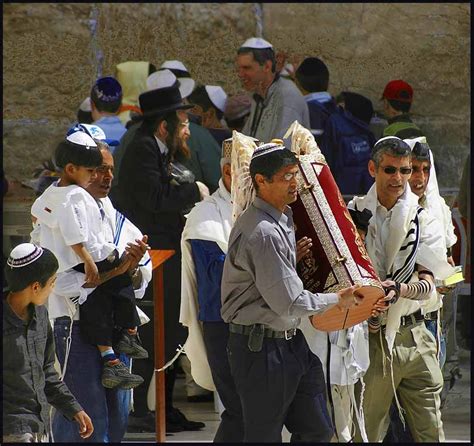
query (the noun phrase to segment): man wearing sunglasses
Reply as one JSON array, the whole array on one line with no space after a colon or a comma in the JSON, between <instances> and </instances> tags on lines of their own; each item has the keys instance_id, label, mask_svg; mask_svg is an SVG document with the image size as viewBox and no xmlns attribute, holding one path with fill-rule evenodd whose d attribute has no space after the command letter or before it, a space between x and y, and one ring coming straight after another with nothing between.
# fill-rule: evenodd
<instances>
[{"instance_id":1,"label":"man wearing sunglasses","mask_svg":"<svg viewBox=\"0 0 474 446\"><path fill-rule=\"evenodd\" d=\"M452 222L451 212L443 199L440 195L433 160L433 156L425 137L403 140L410 146L411 152L412 173L408 181L412 192L417 196L419 205L428 211L441 224L445 238L447 260L450 265L455 266L451 253L451 248L457 241ZM440 368L443 369L446 356L446 345L444 331L440 332L439 317L444 298L443 294L449 293L450 288L437 288L438 293L431 298L423 308L424 321L426 326L436 340ZM414 442L409 430L404 428L394 410L389 430L385 439L391 442ZM447 309L450 313L451 298ZM445 396L441 394L441 401Z\"/></svg>"},{"instance_id":2,"label":"man wearing sunglasses","mask_svg":"<svg viewBox=\"0 0 474 446\"><path fill-rule=\"evenodd\" d=\"M399 291L400 298L391 304L387 312L369 319L369 349L370 365L364 377L366 387L363 402L363 406L368 442L381 442L386 429L390 407L394 398L403 423L407 423L416 442L443 442L444 436L440 411L440 396L443 380L436 353L436 341L424 324L424 309L431 298L436 294L433 276L444 278L451 274L452 268L446 261L445 243L440 224L418 204L418 197L412 193L407 184L412 173L411 150L407 143L397 137L390 136L380 139L374 146L368 166L369 172L376 181L365 197L354 197L347 207L360 211L367 209L372 212L365 241L368 253L381 280L388 281ZM361 436L357 435L355 441L361 441Z\"/></svg>"}]
</instances>

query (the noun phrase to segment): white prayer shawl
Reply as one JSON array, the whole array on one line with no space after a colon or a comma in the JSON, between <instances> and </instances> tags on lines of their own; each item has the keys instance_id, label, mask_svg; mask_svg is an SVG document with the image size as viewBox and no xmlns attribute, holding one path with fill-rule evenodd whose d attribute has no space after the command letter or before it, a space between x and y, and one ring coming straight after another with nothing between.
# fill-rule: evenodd
<instances>
[{"instance_id":1,"label":"white prayer shawl","mask_svg":"<svg viewBox=\"0 0 474 446\"><path fill-rule=\"evenodd\" d=\"M434 160L432 151L430 149L430 161L431 165L430 170L430 176L425 193L426 197L426 207L433 217L440 219L445 231L446 239L446 247L448 248L454 245L457 240L452 222L451 212L444 199L439 193L436 171L434 167Z\"/></svg>"},{"instance_id":2,"label":"white prayer shawl","mask_svg":"<svg viewBox=\"0 0 474 446\"><path fill-rule=\"evenodd\" d=\"M443 227L445 236L446 248L450 248L456 243L457 239L454 229L451 212L443 197L440 196L436 172L434 164L433 150L429 149L430 159L430 175L425 193L425 202L423 205L431 215L439 220ZM436 299L431 299L428 305L424 308L424 312L429 313L429 312L438 311L437 326L437 342L438 350L437 355L439 361L440 353L441 320L439 310L443 304L443 295L437 292ZM411 148L415 144L410 144Z\"/></svg>"},{"instance_id":3,"label":"white prayer shawl","mask_svg":"<svg viewBox=\"0 0 474 446\"><path fill-rule=\"evenodd\" d=\"M387 271L377 271L381 280L388 279L406 283L410 281L418 280L415 268L415 263L423 266L432 271L435 276L442 279L453 273L453 268L447 263L444 236L440 223L418 205L418 197L407 187L392 209L387 240L383 241L385 250ZM432 298L436 298L436 291L433 291L433 295L430 299L423 301L415 301L402 298L389 308L386 314L387 320L385 335L390 353L393 348L394 339L400 325L400 317L409 314L427 305ZM372 213L366 238L366 245L369 257L373 257L375 253L376 219L376 209L378 201L376 191L376 184L374 184L365 197L356 197L348 204L349 208L360 210L369 209Z\"/></svg>"},{"instance_id":4,"label":"white prayer shawl","mask_svg":"<svg viewBox=\"0 0 474 446\"><path fill-rule=\"evenodd\" d=\"M350 404L360 430L363 442L368 442L365 426L362 405L365 386L363 378L370 364L368 341L368 325L367 320L361 323L347 329L330 332L325 332L315 329L310 322L308 318L302 318L299 328L303 333L312 352L320 358L322 364L326 382L329 380L330 385L348 386L353 385L360 379L361 385L361 391L358 405L354 398L351 398ZM327 375L328 335L330 344L329 373L329 379Z\"/></svg>"},{"instance_id":5,"label":"white prayer shawl","mask_svg":"<svg viewBox=\"0 0 474 446\"><path fill-rule=\"evenodd\" d=\"M364 375L370 365L368 350L368 329L366 321L344 330L329 332L325 332L315 329L310 322L308 318L302 318L300 329L304 334L310 349L313 353L319 357L322 362L326 380L327 380L326 371L327 373L326 360L328 352L327 345L327 335L331 344L330 365L330 385L348 385L355 384L360 377Z\"/></svg>"},{"instance_id":6,"label":"white prayer shawl","mask_svg":"<svg viewBox=\"0 0 474 446\"><path fill-rule=\"evenodd\" d=\"M196 239L210 241L217 243L221 250L226 254L228 249L228 242L232 226L232 209L231 198L223 183L221 178L218 189L211 195L196 205L187 216L187 221L183 231L181 240L182 260L181 304L180 313L180 323L188 327L188 337L184 346L185 351L191 363L191 374L196 383L206 389L214 391L215 387L212 377L203 340L202 325L198 318L198 297L196 276L191 247L189 240Z\"/></svg>"},{"instance_id":7,"label":"white prayer shawl","mask_svg":"<svg viewBox=\"0 0 474 446\"><path fill-rule=\"evenodd\" d=\"M66 315L74 317L77 309L70 299L79 295L78 303L83 304L87 299L88 295L93 292L96 288L83 288L85 274L74 270L69 270L58 274L58 276L55 287L48 299L48 308L50 319L54 319ZM141 239L143 236L139 229L114 208L109 198L100 199L104 208L105 216L112 230L114 237L113 241L120 255L123 253L128 242L133 242L137 239ZM152 268L151 259L148 252L146 252L140 262L139 265L142 275L142 281L139 289L135 290L135 298L139 299L143 298L146 289L152 277ZM145 324L146 315L137 307L139 311L141 322Z\"/></svg>"},{"instance_id":8,"label":"white prayer shawl","mask_svg":"<svg viewBox=\"0 0 474 446\"><path fill-rule=\"evenodd\" d=\"M141 231L118 211L114 207L108 196L100 200L104 207L105 215L109 222L112 228L114 236L114 243L120 255L125 251L125 248L129 242L135 243L136 239L142 239L143 235ZM150 256L148 252L145 253L138 265L142 274L142 282L140 288L135 290L135 298L139 299L143 298L147 287L152 278L152 264Z\"/></svg>"},{"instance_id":9,"label":"white prayer shawl","mask_svg":"<svg viewBox=\"0 0 474 446\"><path fill-rule=\"evenodd\" d=\"M444 199L439 193L437 178L432 149L429 150L430 160L430 174L422 206L428 211L430 215L438 220L442 226L445 237L445 243L446 249L451 247L456 243L457 239L454 229L451 212ZM442 295L437 292L437 298L430 299L430 302L422 310L423 314L439 310L442 306ZM426 143L426 137L421 137L413 139L405 139L404 141L410 146L412 150L417 142Z\"/></svg>"},{"instance_id":10,"label":"white prayer shawl","mask_svg":"<svg viewBox=\"0 0 474 446\"><path fill-rule=\"evenodd\" d=\"M454 232L454 225L453 227L451 212L444 199L439 193L439 189L432 150L429 150L430 158L430 174L425 193L426 203L422 206L435 218L439 219L443 227L446 238L446 247L448 248L453 246L456 242L457 238ZM417 142L426 143L426 137L420 137L413 139L405 139L404 141L410 146L412 150L416 143Z\"/></svg>"}]
</instances>

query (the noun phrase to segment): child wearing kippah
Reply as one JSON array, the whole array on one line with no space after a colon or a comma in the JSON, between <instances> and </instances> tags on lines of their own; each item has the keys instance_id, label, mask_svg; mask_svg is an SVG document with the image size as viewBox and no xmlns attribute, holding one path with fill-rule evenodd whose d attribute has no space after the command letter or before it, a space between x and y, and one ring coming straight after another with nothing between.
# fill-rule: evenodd
<instances>
[{"instance_id":1,"label":"child wearing kippah","mask_svg":"<svg viewBox=\"0 0 474 446\"><path fill-rule=\"evenodd\" d=\"M94 430L91 420L60 378L54 367L55 359L55 347L47 310L44 304L55 284L58 261L52 252L30 243L23 243L14 248L11 252L5 267L5 275L9 291L3 300L3 413L2 419L3 429L3 442L35 442L48 441L47 434L49 430L49 404L53 406L67 418L78 422L80 436L84 439L90 437Z\"/></svg>"},{"instance_id":2,"label":"child wearing kippah","mask_svg":"<svg viewBox=\"0 0 474 446\"><path fill-rule=\"evenodd\" d=\"M31 210L34 223L32 239L55 253L59 261L59 273L72 269L85 274L83 292L79 297L81 330L88 342L97 345L104 362L102 381L103 387L129 389L135 387L143 382L143 378L130 372L126 365L120 361L112 346L115 340L115 350L128 355L132 358L148 358L148 353L138 342L137 327L140 323L135 303L135 296L130 276L126 272L129 266L129 260L120 258L112 237L103 222L104 212L86 189L94 177L96 168L102 164L102 155L96 143L89 134L80 130L68 135L65 140L59 144L55 152L55 162L61 172L59 181L52 184L34 203ZM120 337L115 339L115 326L121 327Z\"/></svg>"}]
</instances>

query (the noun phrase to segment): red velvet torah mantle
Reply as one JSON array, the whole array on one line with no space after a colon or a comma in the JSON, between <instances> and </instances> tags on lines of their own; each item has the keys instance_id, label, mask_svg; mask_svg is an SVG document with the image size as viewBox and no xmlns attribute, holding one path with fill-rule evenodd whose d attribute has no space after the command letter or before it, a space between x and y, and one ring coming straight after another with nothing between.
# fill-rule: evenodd
<instances>
[{"instance_id":1,"label":"red velvet torah mantle","mask_svg":"<svg viewBox=\"0 0 474 446\"><path fill-rule=\"evenodd\" d=\"M325 331L334 331L350 327L369 318L374 302L384 295L383 289L366 251L363 241L358 233L330 170L325 163L317 161L316 155L299 155L298 199L291 206L293 213L297 240L304 236L310 237L312 241L311 252L297 264L297 269L306 289L315 293L335 292L359 282L363 287L357 292L364 299L358 306L344 311L336 305L320 315L310 316L314 328Z\"/></svg>"}]
</instances>

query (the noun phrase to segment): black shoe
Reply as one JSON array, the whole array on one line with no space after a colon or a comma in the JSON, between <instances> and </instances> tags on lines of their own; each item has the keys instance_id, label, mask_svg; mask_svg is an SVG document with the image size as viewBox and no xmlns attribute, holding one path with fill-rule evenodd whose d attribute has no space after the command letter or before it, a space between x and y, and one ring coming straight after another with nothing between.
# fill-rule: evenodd
<instances>
[{"instance_id":1,"label":"black shoe","mask_svg":"<svg viewBox=\"0 0 474 446\"><path fill-rule=\"evenodd\" d=\"M211 392L206 392L208 393L198 395L188 396L187 399L188 402L198 403L203 402L213 402L214 400L214 394Z\"/></svg>"},{"instance_id":2,"label":"black shoe","mask_svg":"<svg viewBox=\"0 0 474 446\"><path fill-rule=\"evenodd\" d=\"M125 328L122 332L119 340L114 347L114 350L119 353L127 354L130 358L135 359L145 359L149 356L147 351L141 345L137 335L130 335Z\"/></svg>"},{"instance_id":3,"label":"black shoe","mask_svg":"<svg viewBox=\"0 0 474 446\"><path fill-rule=\"evenodd\" d=\"M134 415L134 413L129 414L127 432L130 433L156 433L155 412L149 410L145 415L139 416ZM173 434L166 432L166 436L173 436ZM174 432L179 432L185 429L181 429L179 430L174 430Z\"/></svg>"},{"instance_id":4,"label":"black shoe","mask_svg":"<svg viewBox=\"0 0 474 446\"><path fill-rule=\"evenodd\" d=\"M132 432L155 433L155 414L149 411L144 416L139 416L133 415L133 413L129 414L128 421L128 426L127 431Z\"/></svg>"},{"instance_id":5,"label":"black shoe","mask_svg":"<svg viewBox=\"0 0 474 446\"><path fill-rule=\"evenodd\" d=\"M171 408L166 414L166 418L167 432L178 432L180 431L168 430L168 424L171 429L177 429L182 427L181 431L196 431L201 429L205 427L205 423L188 420L182 412L175 408Z\"/></svg>"},{"instance_id":6,"label":"black shoe","mask_svg":"<svg viewBox=\"0 0 474 446\"><path fill-rule=\"evenodd\" d=\"M182 424L180 423L174 423L167 421L166 422L166 434L173 433L182 432L186 430Z\"/></svg>"}]
</instances>

